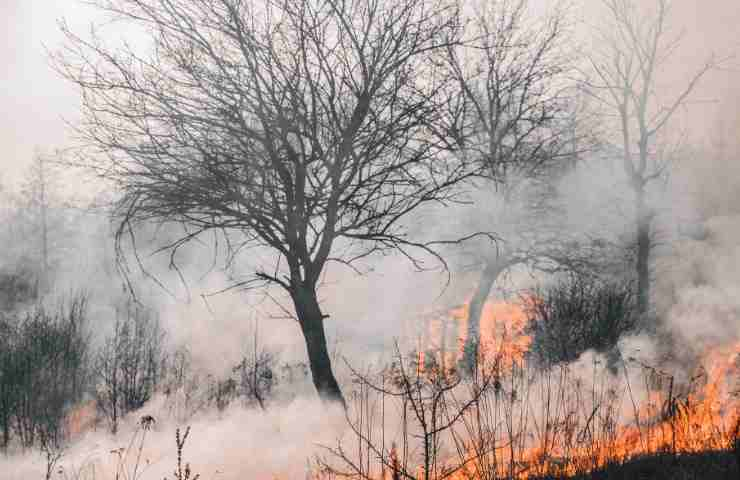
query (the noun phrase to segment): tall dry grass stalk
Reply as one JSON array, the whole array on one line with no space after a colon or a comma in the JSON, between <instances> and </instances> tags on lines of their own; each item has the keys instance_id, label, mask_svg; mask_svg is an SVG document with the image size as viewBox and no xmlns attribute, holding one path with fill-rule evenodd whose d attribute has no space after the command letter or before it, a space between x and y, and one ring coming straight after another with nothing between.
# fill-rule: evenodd
<instances>
[{"instance_id":1,"label":"tall dry grass stalk","mask_svg":"<svg viewBox=\"0 0 740 480\"><path fill-rule=\"evenodd\" d=\"M429 361L424 367L414 363L418 355L403 356L397 353L393 366L375 375L355 373L355 386L347 416L352 438L327 448L316 461L318 478L354 478L372 480L400 478L417 480L468 479L482 480L544 478L585 475L610 465L622 464L643 456L678 456L703 452L740 450L732 407L738 400L718 394L720 378L699 375L680 387L674 377L635 360L622 360L617 375L612 366L594 356L590 362L556 365L543 369L538 362L512 361L493 352L482 355L478 369L471 375L463 375L454 368L443 369Z\"/></svg>"}]
</instances>

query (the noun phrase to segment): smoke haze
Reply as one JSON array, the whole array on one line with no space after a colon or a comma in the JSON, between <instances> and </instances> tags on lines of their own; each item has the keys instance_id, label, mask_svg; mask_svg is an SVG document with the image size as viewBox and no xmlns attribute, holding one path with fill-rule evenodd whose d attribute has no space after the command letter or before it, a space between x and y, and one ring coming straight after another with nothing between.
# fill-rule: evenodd
<instances>
[{"instance_id":1,"label":"smoke haze","mask_svg":"<svg viewBox=\"0 0 740 480\"><path fill-rule=\"evenodd\" d=\"M697 99L682 110L672 129L688 148L682 148L672 176L655 196L659 229L665 242L656 261L656 305L668 327L686 347L687 361L708 347L740 341L740 174L740 62L734 57L719 71L710 72L691 98ZM237 270L261 261L260 252L252 253L230 272L211 268L210 245L185 249L179 259L187 285L169 268L167 258L146 259L147 266L172 294L138 273L134 275L138 294L146 305L158 310L171 347L190 346L194 362L205 375L224 375L244 356L246 345L258 330L260 343L289 363L306 360L298 323L287 314L291 300L276 290L265 292L234 290L214 296L208 295L232 285ZM74 31L84 32L95 16L91 9L74 0L2 0L0 4L3 32L0 60L4 66L0 99L5 113L0 120L0 191L16 191L37 149L49 152L69 146L71 133L63 119L74 122L80 106L79 93L50 69L46 49L58 50L62 37L56 22L64 16ZM452 262L452 280L439 271L419 272L396 254L373 259L362 275L340 265L329 267L321 293L331 343L336 351L338 375L345 381L350 377L342 359L359 368L382 364L395 340L411 331L420 312L451 307L467 301L477 276ZM295 459L310 458L317 444L331 444L345 429L342 412L328 412L314 397L309 380L298 390L305 393L263 413L233 406L223 412L204 412L191 420L192 433L186 449L188 459L204 478L266 478L278 471L290 478L300 478L306 467ZM562 180L560 186L571 230L585 235L606 232L614 242L629 238L632 213L623 201L630 193L620 164L614 159L593 158ZM667 92L684 82L712 53L723 58L740 51L740 7L736 0L675 0L672 24L686 27L681 51L659 82ZM140 416L149 413L160 419L146 442L147 475L157 479L171 474L174 463L174 430L180 424L168 416L168 404L158 397L126 420L118 437L112 438L104 430L87 433L66 451L62 465L70 469L96 464L98 478L109 479L116 466L112 451L123 446L137 428ZM89 291L93 299L113 298L122 292L122 282L116 274L108 220L96 215L80 215L74 237L77 245L60 266L57 282L66 286L62 295L75 288ZM12 459L0 456L0 469L8 480L38 478L45 465L39 453L27 454ZM461 216L472 214L470 209L431 211L425 232L443 235L458 233ZM642 337L623 339L623 351L638 351L645 362L657 361L660 348ZM601 11L589 0L579 0L573 9L582 15L579 33L587 32ZM60 191L71 196L98 188L74 175L64 178ZM518 288L530 288L544 281L525 271L515 271L510 281ZM597 355L589 351L581 360L585 370ZM106 311L102 303L92 305L91 318ZM111 325L97 325L97 339Z\"/></svg>"}]
</instances>

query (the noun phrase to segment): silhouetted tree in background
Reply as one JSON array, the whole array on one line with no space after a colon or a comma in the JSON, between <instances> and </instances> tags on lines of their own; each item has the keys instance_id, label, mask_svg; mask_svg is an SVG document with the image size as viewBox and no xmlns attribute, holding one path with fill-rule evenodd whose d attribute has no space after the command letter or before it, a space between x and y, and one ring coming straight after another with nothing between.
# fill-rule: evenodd
<instances>
[{"instance_id":1,"label":"silhouetted tree in background","mask_svg":"<svg viewBox=\"0 0 740 480\"><path fill-rule=\"evenodd\" d=\"M636 254L635 269L637 284L637 307L645 322L651 303L650 290L651 282L650 267L653 243L654 205L650 205L649 192L651 185L668 174L671 166L670 147L659 138L676 113L687 101L699 82L718 62L712 57L692 75L685 84L669 100L658 91L661 71L681 46L681 34L672 34L669 29L670 5L669 0L657 0L653 2L635 2L631 0L603 0L611 21L611 30L601 30L599 40L604 49L590 58L593 71L592 79L586 82L586 90L600 103L607 117L615 116L618 122L616 130L620 138L614 142L620 152L628 184L634 195L635 233ZM645 3L651 4L645 9Z\"/></svg>"},{"instance_id":2,"label":"silhouetted tree in background","mask_svg":"<svg viewBox=\"0 0 740 480\"><path fill-rule=\"evenodd\" d=\"M0 276L6 279L13 275L33 285L35 300L39 300L54 287L54 277L64 263L68 263L72 242L78 232L71 228L73 223L81 219L73 213L70 191L62 192L63 175L58 165L59 154L49 154L37 149L30 165L24 173L18 189L10 189L1 194L4 209L0 210L0 239L6 247L0 254ZM0 309L4 308L0 298Z\"/></svg>"},{"instance_id":3,"label":"silhouetted tree in background","mask_svg":"<svg viewBox=\"0 0 740 480\"><path fill-rule=\"evenodd\" d=\"M565 211L558 203L557 181L574 166L581 149L588 145L586 133L579 132L578 105L574 83L569 77L574 68L573 57L565 48L570 35L563 4L555 5L548 13L537 16L528 0L477 1L469 5L473 13L466 31L469 40L448 48L448 61L460 90L463 121L456 137L464 154L481 165L492 184L481 185L476 199L480 205L471 220L479 229L495 231L501 240L495 246L478 244L467 252L481 273L468 309L465 360L468 367L475 366L480 338L480 319L484 304L496 282L513 267L522 266L545 272L580 269L590 266L594 257L594 245L568 230L564 219Z\"/></svg>"}]
</instances>

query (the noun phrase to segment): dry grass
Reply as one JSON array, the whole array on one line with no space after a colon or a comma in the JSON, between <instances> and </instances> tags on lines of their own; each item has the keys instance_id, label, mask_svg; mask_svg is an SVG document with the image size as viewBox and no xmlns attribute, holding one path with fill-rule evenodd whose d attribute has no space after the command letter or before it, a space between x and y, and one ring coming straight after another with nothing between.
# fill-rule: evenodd
<instances>
[{"instance_id":1,"label":"dry grass","mask_svg":"<svg viewBox=\"0 0 740 480\"><path fill-rule=\"evenodd\" d=\"M436 366L420 368L407 358L397 357L396 368L376 376L356 375L357 388L347 418L353 438L329 447L317 463L320 478L352 478L373 480L397 477L416 480L466 480L596 478L699 478L690 475L708 474L710 478L737 478L738 434L738 398L724 395L719 386L726 379L709 375L680 386L675 379L655 368L636 362L624 362L618 375L610 374L610 368L594 360L591 365L560 365L544 370L523 362L509 362L492 351L474 376L463 376L452 370L443 371Z\"/></svg>"}]
</instances>

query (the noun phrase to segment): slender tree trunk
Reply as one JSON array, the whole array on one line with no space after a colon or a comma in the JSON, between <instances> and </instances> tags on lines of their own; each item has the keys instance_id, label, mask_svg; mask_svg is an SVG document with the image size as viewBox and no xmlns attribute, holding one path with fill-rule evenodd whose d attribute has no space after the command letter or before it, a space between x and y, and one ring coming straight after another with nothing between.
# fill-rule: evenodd
<instances>
[{"instance_id":1,"label":"slender tree trunk","mask_svg":"<svg viewBox=\"0 0 740 480\"><path fill-rule=\"evenodd\" d=\"M48 233L48 204L47 204L45 179L42 172L41 199L41 210L42 260L42 276L41 288L43 293L46 293L49 287L49 256Z\"/></svg>"},{"instance_id":2,"label":"slender tree trunk","mask_svg":"<svg viewBox=\"0 0 740 480\"><path fill-rule=\"evenodd\" d=\"M446 356L447 352L448 320L445 318L441 318L440 353L440 366L442 372L447 372L447 365Z\"/></svg>"},{"instance_id":3,"label":"slender tree trunk","mask_svg":"<svg viewBox=\"0 0 740 480\"><path fill-rule=\"evenodd\" d=\"M480 322L483 308L494 283L499 276L507 267L507 263L501 257L487 262L479 280L476 290L473 297L470 302L468 312L466 338L463 353L464 366L469 372L473 372L477 364L480 339Z\"/></svg>"},{"instance_id":4,"label":"slender tree trunk","mask_svg":"<svg viewBox=\"0 0 740 480\"><path fill-rule=\"evenodd\" d=\"M648 313L650 304L650 274L649 265L651 250L651 229L652 217L645 200L645 193L643 189L638 189L636 193L637 235L637 251L636 266L638 298L638 312L643 322L646 321L646 314Z\"/></svg>"},{"instance_id":5,"label":"slender tree trunk","mask_svg":"<svg viewBox=\"0 0 740 480\"><path fill-rule=\"evenodd\" d=\"M345 401L338 383L334 375L328 350L324 326L324 316L318 303L315 292L303 287L300 291L291 292L308 353L309 364L314 385L321 399L328 402L338 402L345 407Z\"/></svg>"},{"instance_id":6,"label":"slender tree trunk","mask_svg":"<svg viewBox=\"0 0 740 480\"><path fill-rule=\"evenodd\" d=\"M46 293L49 286L49 255L48 232L48 206L46 176L46 166L44 157L39 155L37 160L38 166L39 209L41 226L41 279L39 287L40 294Z\"/></svg>"},{"instance_id":7,"label":"slender tree trunk","mask_svg":"<svg viewBox=\"0 0 740 480\"><path fill-rule=\"evenodd\" d=\"M3 411L2 429L3 427L2 449L7 452L10 440L10 427L11 429L9 414Z\"/></svg>"}]
</instances>

